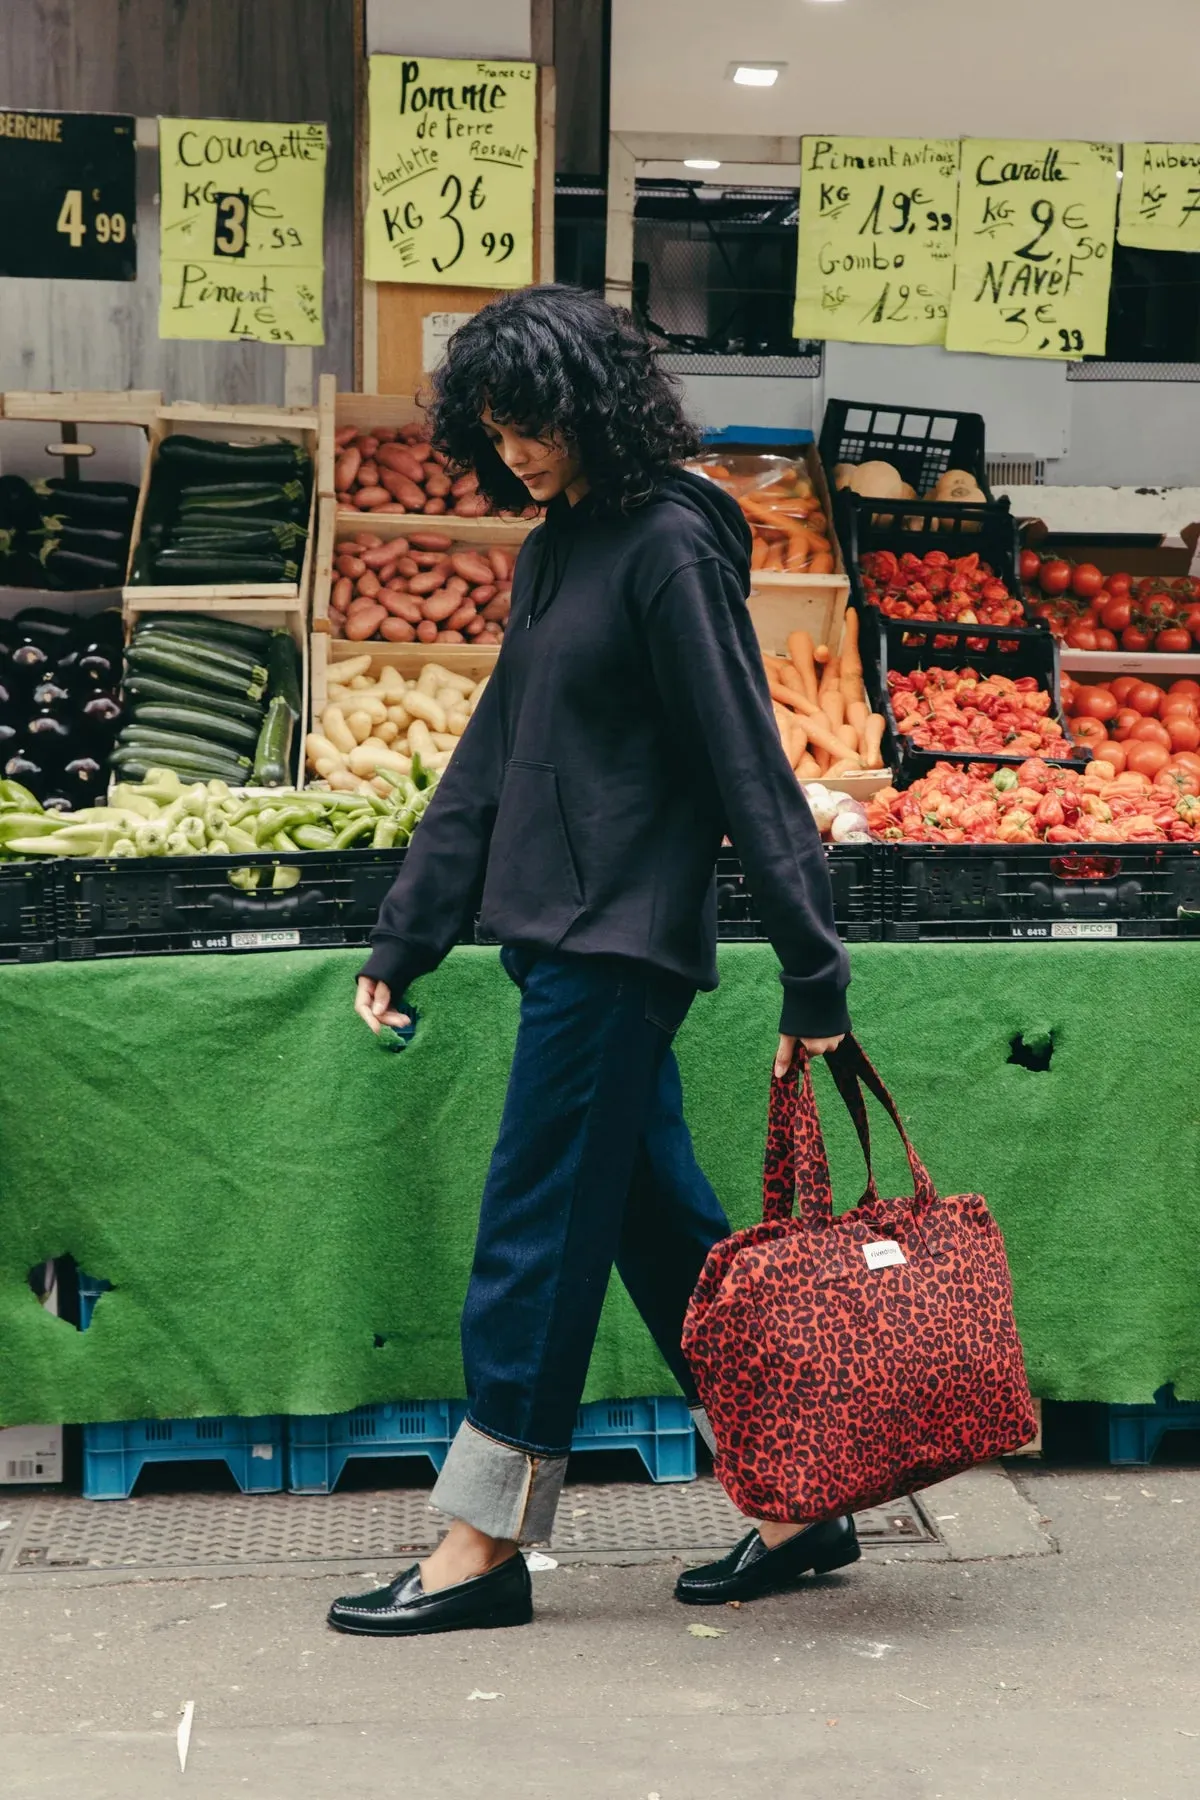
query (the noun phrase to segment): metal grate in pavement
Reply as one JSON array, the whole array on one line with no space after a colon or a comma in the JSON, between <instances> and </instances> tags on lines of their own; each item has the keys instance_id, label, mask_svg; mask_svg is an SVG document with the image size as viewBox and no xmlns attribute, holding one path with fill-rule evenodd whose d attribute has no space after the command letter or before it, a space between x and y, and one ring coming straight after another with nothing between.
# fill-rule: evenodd
<instances>
[{"instance_id":1,"label":"metal grate in pavement","mask_svg":"<svg viewBox=\"0 0 1200 1800\"><path fill-rule=\"evenodd\" d=\"M394 1490L318 1496L174 1493L116 1502L89 1502L75 1496L25 1497L4 1509L12 1522L0 1537L0 1574L79 1571L147 1571L212 1566L305 1564L394 1557L431 1548L441 1531L443 1518L429 1504L428 1490ZM677 1485L619 1484L570 1486L565 1490L550 1549L565 1558L626 1552L638 1557L728 1548L746 1527L714 1480ZM857 1524L865 1546L936 1544L938 1537L914 1501L906 1500L859 1515Z\"/></svg>"}]
</instances>

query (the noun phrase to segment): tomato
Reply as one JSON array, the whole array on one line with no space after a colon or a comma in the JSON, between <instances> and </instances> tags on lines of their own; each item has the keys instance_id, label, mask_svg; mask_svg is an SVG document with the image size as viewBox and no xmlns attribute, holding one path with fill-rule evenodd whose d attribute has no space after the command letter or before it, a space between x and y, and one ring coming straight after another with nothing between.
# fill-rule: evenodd
<instances>
[{"instance_id":1,"label":"tomato","mask_svg":"<svg viewBox=\"0 0 1200 1800\"><path fill-rule=\"evenodd\" d=\"M1167 733L1172 752L1186 751L1193 752L1200 748L1200 724L1193 719L1176 715L1169 715L1164 728Z\"/></svg>"},{"instance_id":2,"label":"tomato","mask_svg":"<svg viewBox=\"0 0 1200 1800\"><path fill-rule=\"evenodd\" d=\"M1167 728L1157 719L1143 717L1129 734L1131 740L1156 742L1170 748L1171 742ZM1191 748L1187 745L1180 745L1179 748Z\"/></svg>"},{"instance_id":3,"label":"tomato","mask_svg":"<svg viewBox=\"0 0 1200 1800\"><path fill-rule=\"evenodd\" d=\"M1118 647L1118 640L1112 631L1098 627L1094 633L1096 640L1096 646L1098 650L1107 652L1116 651Z\"/></svg>"},{"instance_id":4,"label":"tomato","mask_svg":"<svg viewBox=\"0 0 1200 1800\"><path fill-rule=\"evenodd\" d=\"M1135 676L1124 675L1115 678L1106 684L1117 700L1120 706L1128 705L1128 696L1130 692L1138 683L1139 678Z\"/></svg>"},{"instance_id":5,"label":"tomato","mask_svg":"<svg viewBox=\"0 0 1200 1800\"><path fill-rule=\"evenodd\" d=\"M1200 682L1190 678L1181 678L1172 682L1167 690L1170 695L1188 694L1200 701Z\"/></svg>"},{"instance_id":6,"label":"tomato","mask_svg":"<svg viewBox=\"0 0 1200 1800\"><path fill-rule=\"evenodd\" d=\"M1112 595L1110 590L1110 596L1100 614L1100 621L1106 629L1119 634L1129 627L1132 621L1132 610L1131 603L1127 594L1120 596Z\"/></svg>"},{"instance_id":7,"label":"tomato","mask_svg":"<svg viewBox=\"0 0 1200 1800\"><path fill-rule=\"evenodd\" d=\"M1095 651L1098 647L1095 629L1083 621L1078 621L1070 626L1066 635L1066 643L1069 648L1085 651Z\"/></svg>"},{"instance_id":8,"label":"tomato","mask_svg":"<svg viewBox=\"0 0 1200 1800\"><path fill-rule=\"evenodd\" d=\"M1187 694L1175 695L1167 694L1164 699L1158 716L1165 721L1171 714L1200 719L1200 703Z\"/></svg>"},{"instance_id":9,"label":"tomato","mask_svg":"<svg viewBox=\"0 0 1200 1800\"><path fill-rule=\"evenodd\" d=\"M1190 651L1192 642L1190 630L1180 626L1160 630L1155 640L1155 650L1167 654L1186 654Z\"/></svg>"},{"instance_id":10,"label":"tomato","mask_svg":"<svg viewBox=\"0 0 1200 1800\"><path fill-rule=\"evenodd\" d=\"M1138 625L1130 625L1121 632L1121 647L1128 651L1135 653L1141 653L1149 650L1152 640L1152 633Z\"/></svg>"},{"instance_id":11,"label":"tomato","mask_svg":"<svg viewBox=\"0 0 1200 1800\"><path fill-rule=\"evenodd\" d=\"M1042 563L1037 577L1044 595L1053 596L1065 593L1070 586L1072 573L1070 564L1063 559L1049 559Z\"/></svg>"},{"instance_id":12,"label":"tomato","mask_svg":"<svg viewBox=\"0 0 1200 1800\"><path fill-rule=\"evenodd\" d=\"M1088 717L1104 721L1115 718L1119 709L1117 701L1111 690L1104 686L1099 685L1091 687L1080 686L1075 696L1075 715L1081 717Z\"/></svg>"},{"instance_id":13,"label":"tomato","mask_svg":"<svg viewBox=\"0 0 1200 1800\"><path fill-rule=\"evenodd\" d=\"M1143 715L1132 708L1128 707L1121 709L1112 723L1112 734L1118 741L1123 741L1129 737L1134 726L1141 722Z\"/></svg>"},{"instance_id":14,"label":"tomato","mask_svg":"<svg viewBox=\"0 0 1200 1800\"><path fill-rule=\"evenodd\" d=\"M1078 597L1091 600L1105 585L1103 573L1096 565L1089 563L1081 563L1076 565L1071 574L1070 583L1071 591Z\"/></svg>"},{"instance_id":15,"label":"tomato","mask_svg":"<svg viewBox=\"0 0 1200 1800\"><path fill-rule=\"evenodd\" d=\"M1020 551L1019 564L1019 575L1022 582L1032 582L1036 580L1041 564L1041 558L1034 550L1024 549Z\"/></svg>"},{"instance_id":16,"label":"tomato","mask_svg":"<svg viewBox=\"0 0 1200 1800\"><path fill-rule=\"evenodd\" d=\"M1184 768L1191 770L1200 775L1200 754L1189 752L1177 752L1172 758L1172 764Z\"/></svg>"},{"instance_id":17,"label":"tomato","mask_svg":"<svg viewBox=\"0 0 1200 1800\"><path fill-rule=\"evenodd\" d=\"M1093 762L1102 761L1109 763L1113 768L1115 774L1120 774L1126 766L1127 746L1112 739L1100 741L1089 740L1089 746L1092 751Z\"/></svg>"},{"instance_id":18,"label":"tomato","mask_svg":"<svg viewBox=\"0 0 1200 1800\"><path fill-rule=\"evenodd\" d=\"M1128 596L1131 588L1131 578L1128 574L1121 572L1109 575L1106 579L1106 585L1110 593L1114 596Z\"/></svg>"},{"instance_id":19,"label":"tomato","mask_svg":"<svg viewBox=\"0 0 1200 1800\"><path fill-rule=\"evenodd\" d=\"M1166 791L1173 799L1185 794L1195 796L1200 795L1200 773L1188 768L1178 766L1176 758L1172 758L1154 779L1155 788Z\"/></svg>"},{"instance_id":20,"label":"tomato","mask_svg":"<svg viewBox=\"0 0 1200 1800\"><path fill-rule=\"evenodd\" d=\"M1077 742L1087 744L1104 741L1107 736L1106 726L1101 720L1085 715L1077 715L1069 720L1069 729Z\"/></svg>"},{"instance_id":21,"label":"tomato","mask_svg":"<svg viewBox=\"0 0 1200 1800\"><path fill-rule=\"evenodd\" d=\"M1128 771L1153 778L1170 761L1170 751L1160 744L1149 742L1137 742L1130 746L1127 753L1126 766Z\"/></svg>"},{"instance_id":22,"label":"tomato","mask_svg":"<svg viewBox=\"0 0 1200 1800\"><path fill-rule=\"evenodd\" d=\"M1157 714L1161 706L1163 698L1163 690L1156 685L1146 681L1138 681L1128 694L1128 704L1138 712L1146 716L1153 716Z\"/></svg>"}]
</instances>

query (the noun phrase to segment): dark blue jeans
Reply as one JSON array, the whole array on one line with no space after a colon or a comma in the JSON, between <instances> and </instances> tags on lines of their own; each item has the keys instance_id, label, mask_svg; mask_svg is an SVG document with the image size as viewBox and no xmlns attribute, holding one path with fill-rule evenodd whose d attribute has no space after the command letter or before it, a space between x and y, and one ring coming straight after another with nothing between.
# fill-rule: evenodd
<instances>
[{"instance_id":1,"label":"dark blue jeans","mask_svg":"<svg viewBox=\"0 0 1200 1800\"><path fill-rule=\"evenodd\" d=\"M695 994L686 983L621 959L504 950L503 965L522 991L520 1024L501 1126L483 1195L475 1257L462 1320L462 1346L469 1403L467 1428L489 1443L456 1442L434 1496L436 1504L497 1536L521 1536L509 1507L551 1517L613 1264L690 1403L696 1392L679 1344L684 1314L708 1251L730 1229L723 1210L697 1163L683 1114L680 1077L670 1043ZM496 1510L488 1498L495 1481L509 1496Z\"/></svg>"}]
</instances>

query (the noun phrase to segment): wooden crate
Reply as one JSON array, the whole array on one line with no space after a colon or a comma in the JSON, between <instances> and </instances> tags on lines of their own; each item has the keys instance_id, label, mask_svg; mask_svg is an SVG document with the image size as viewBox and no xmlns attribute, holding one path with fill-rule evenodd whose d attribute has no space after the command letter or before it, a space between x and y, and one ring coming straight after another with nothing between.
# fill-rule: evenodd
<instances>
[{"instance_id":1,"label":"wooden crate","mask_svg":"<svg viewBox=\"0 0 1200 1800\"><path fill-rule=\"evenodd\" d=\"M166 437L177 431L218 442L249 443L273 438L304 444L315 466L304 557L297 583L125 585L124 596L141 610L218 610L233 601L251 601L260 611L264 605L285 615L298 608L307 616L315 556L317 483L315 465L318 451L318 415L314 410L261 407L207 407L183 403L160 408L149 428L150 441L131 543L129 570L139 546L148 496L159 447Z\"/></svg>"},{"instance_id":2,"label":"wooden crate","mask_svg":"<svg viewBox=\"0 0 1200 1800\"><path fill-rule=\"evenodd\" d=\"M34 422L62 422L135 426L149 429L161 411L162 397L158 390L133 390L122 392L75 390L50 391L8 390L0 400L0 411L6 419Z\"/></svg>"},{"instance_id":3,"label":"wooden crate","mask_svg":"<svg viewBox=\"0 0 1200 1800\"><path fill-rule=\"evenodd\" d=\"M334 471L336 455L335 432L351 425L363 432L376 425L394 429L424 417L423 410L411 396L337 391L332 375L320 379L318 409L320 440L317 459L317 490L320 498L335 498ZM392 536L414 530L453 530L456 541L472 546L522 542L538 521L514 521L493 516L474 519L454 519L452 515L397 514L376 515L349 508L336 509L338 526L345 527L353 520L360 529L364 520L371 520L367 528L385 536L384 525L393 526Z\"/></svg>"},{"instance_id":4,"label":"wooden crate","mask_svg":"<svg viewBox=\"0 0 1200 1800\"><path fill-rule=\"evenodd\" d=\"M332 672L338 664L369 653L376 667L392 666L408 679L416 678L424 666L431 662L472 679L482 680L494 670L499 651L499 646L398 644L379 642L355 643L314 632L311 642L309 659L311 704L311 717L315 722L328 703L328 687Z\"/></svg>"},{"instance_id":5,"label":"wooden crate","mask_svg":"<svg viewBox=\"0 0 1200 1800\"><path fill-rule=\"evenodd\" d=\"M309 716L312 678L306 612L294 602L290 609L281 607L269 599L238 598L228 602L213 602L194 607L171 605L152 599L143 603L145 596L154 590L137 588L127 591L124 606L125 640L129 643L141 615L194 611L218 620L223 619L262 628L269 631L287 629L300 651L301 677L301 709L294 733L300 741L297 788L303 788L305 781L303 742ZM284 793L287 789L259 790Z\"/></svg>"},{"instance_id":6,"label":"wooden crate","mask_svg":"<svg viewBox=\"0 0 1200 1800\"><path fill-rule=\"evenodd\" d=\"M812 636L814 645L827 644L833 653L840 651L849 587L846 576L767 575L756 571L751 578L752 584L749 605L752 621L761 646L768 655L787 655L787 637L792 631L805 630Z\"/></svg>"},{"instance_id":7,"label":"wooden crate","mask_svg":"<svg viewBox=\"0 0 1200 1800\"><path fill-rule=\"evenodd\" d=\"M492 546L519 547L528 532L528 526L491 517L475 520L433 518L428 520L418 515L374 515L337 508L335 500L325 495L319 501L316 557L314 567L312 618L314 632L329 632L329 602L335 575L337 543L363 529L387 541L408 536L414 530L438 530L453 538L453 549L478 549Z\"/></svg>"}]
</instances>

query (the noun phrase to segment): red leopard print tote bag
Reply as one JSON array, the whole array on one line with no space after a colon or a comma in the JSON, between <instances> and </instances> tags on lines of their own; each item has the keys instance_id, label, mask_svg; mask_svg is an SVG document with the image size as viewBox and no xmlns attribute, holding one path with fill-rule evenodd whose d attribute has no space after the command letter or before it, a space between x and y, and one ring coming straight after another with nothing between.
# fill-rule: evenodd
<instances>
[{"instance_id":1,"label":"red leopard print tote bag","mask_svg":"<svg viewBox=\"0 0 1200 1800\"><path fill-rule=\"evenodd\" d=\"M781 1521L816 1521L877 1505L1021 1447L1035 1435L1036 1425L1012 1309L1010 1280L1001 1233L979 1194L939 1197L906 1134L893 1101L853 1036L827 1059L862 1143L870 1180L859 1206L836 1219L808 1060L772 1084L764 1175L763 1222L713 1246L689 1308L682 1340L718 1445L716 1472L733 1502L749 1517ZM881 1199L871 1167L869 1130L861 1082L882 1103L904 1140L914 1184L912 1198Z\"/></svg>"}]
</instances>

